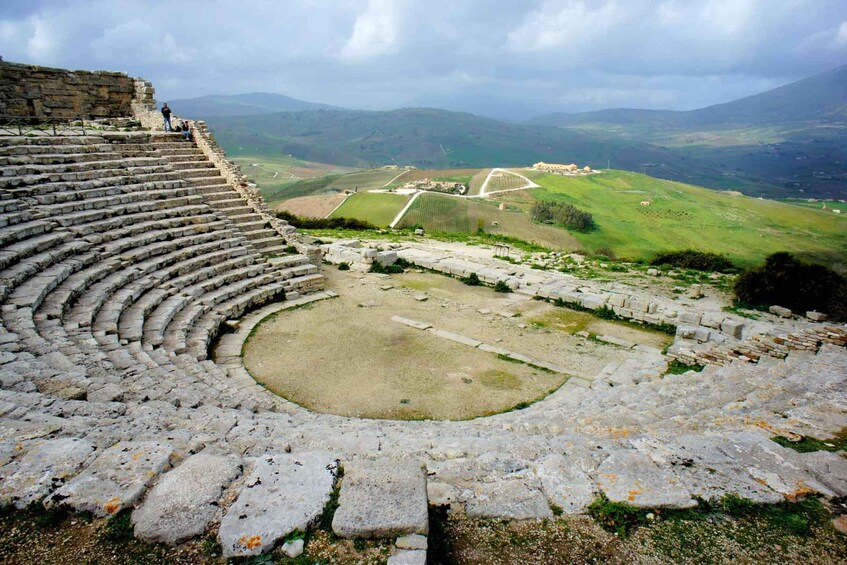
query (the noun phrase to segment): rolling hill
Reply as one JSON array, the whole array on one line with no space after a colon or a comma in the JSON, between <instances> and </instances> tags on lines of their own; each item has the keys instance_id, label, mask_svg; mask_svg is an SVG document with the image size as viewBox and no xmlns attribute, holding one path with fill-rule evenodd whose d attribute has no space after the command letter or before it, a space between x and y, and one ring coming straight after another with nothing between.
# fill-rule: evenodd
<instances>
[{"instance_id":1,"label":"rolling hill","mask_svg":"<svg viewBox=\"0 0 847 565\"><path fill-rule=\"evenodd\" d=\"M549 115L524 124L507 123L470 114L427 108L411 108L388 111L356 111L318 107L277 95L244 95L240 97L211 97L192 114L205 117L229 155L290 156L311 161L365 168L389 164L412 165L422 168L525 166L540 160L631 170L674 181L771 198L800 197L847 198L847 65L767 92L725 104L686 112L620 109L586 113ZM181 113L180 100L171 104Z\"/></svg>"},{"instance_id":2,"label":"rolling hill","mask_svg":"<svg viewBox=\"0 0 847 565\"><path fill-rule=\"evenodd\" d=\"M746 127L811 121L840 123L847 122L847 64L826 72L791 83L775 89L726 103L688 111L646 110L621 108L579 113L557 113L540 116L530 121L533 123L563 127L602 123L660 129L675 128L681 129Z\"/></svg>"},{"instance_id":3,"label":"rolling hill","mask_svg":"<svg viewBox=\"0 0 847 565\"><path fill-rule=\"evenodd\" d=\"M211 118L207 120L218 140L230 155L292 155L305 160L366 168L389 164L412 165L422 168L480 168L490 166L525 166L541 160L574 162L604 169L610 162L619 168L649 172L684 182L693 182L705 178L713 179L713 187L761 192L773 188L755 179L740 179L736 176L725 176L716 168L675 154L653 144L623 139L601 139L586 132L526 124L511 124L469 114L422 108L387 111L329 111L325 110Z\"/></svg>"},{"instance_id":4,"label":"rolling hill","mask_svg":"<svg viewBox=\"0 0 847 565\"><path fill-rule=\"evenodd\" d=\"M284 95L269 93L248 93L233 95L211 95L188 99L174 100L170 101L169 105L178 115L199 119L205 119L224 116L257 115L279 112L296 112L314 110L343 110L338 107L295 99Z\"/></svg>"}]
</instances>

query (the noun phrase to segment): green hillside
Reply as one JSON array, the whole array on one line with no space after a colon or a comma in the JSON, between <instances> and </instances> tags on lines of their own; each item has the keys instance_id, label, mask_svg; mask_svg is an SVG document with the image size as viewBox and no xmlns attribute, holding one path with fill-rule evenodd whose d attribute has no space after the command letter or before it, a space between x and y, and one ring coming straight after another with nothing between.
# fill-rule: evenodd
<instances>
[{"instance_id":1,"label":"green hillside","mask_svg":"<svg viewBox=\"0 0 847 565\"><path fill-rule=\"evenodd\" d=\"M488 233L516 238L557 250L585 249L590 252L609 247L617 256L635 259L649 259L658 252L691 248L724 254L740 265L754 264L773 252L786 250L810 260L826 264L843 263L847 257L847 214L837 214L787 203L713 191L700 187L658 179L642 174L614 170L588 176L569 177L549 174L529 173L540 188L503 194L488 199L468 199L430 193L417 198L401 220L399 227L423 226L429 232L472 234L481 228ZM359 193L350 198L332 216L362 219L383 227L387 225L407 201L406 197L389 194ZM529 212L536 201L568 202L592 214L596 228L585 233L533 222Z\"/></svg>"},{"instance_id":2,"label":"green hillside","mask_svg":"<svg viewBox=\"0 0 847 565\"><path fill-rule=\"evenodd\" d=\"M649 143L624 139L605 139L589 133L545 126L505 123L469 114L430 109L405 109L387 112L333 111L307 111L248 116L210 118L208 122L228 155L292 155L305 160L364 168L389 164L412 165L425 169L482 168L494 166L521 167L542 160L553 162L572 162L604 169L609 162L620 168L642 171L646 166L653 174L687 182L706 179L716 188L759 192L779 189L758 179L724 174L720 169L692 158L678 156L672 152Z\"/></svg>"},{"instance_id":3,"label":"green hillside","mask_svg":"<svg viewBox=\"0 0 847 565\"><path fill-rule=\"evenodd\" d=\"M559 201L571 203L593 215L597 228L591 232L574 234L589 250L608 246L621 256L646 259L658 251L691 248L725 254L740 263L753 263L776 251L786 250L823 263L843 261L847 255L847 217L821 211L802 208L784 203L716 192L694 186L657 179L644 175L621 171L612 171L585 177L567 177L546 174L533 179L543 188L530 190L533 199Z\"/></svg>"},{"instance_id":4,"label":"green hillside","mask_svg":"<svg viewBox=\"0 0 847 565\"><path fill-rule=\"evenodd\" d=\"M341 206L330 214L330 217L340 217L353 218L368 222L378 227L387 227L411 197L389 193L370 193L364 192L354 194L347 198Z\"/></svg>"}]
</instances>

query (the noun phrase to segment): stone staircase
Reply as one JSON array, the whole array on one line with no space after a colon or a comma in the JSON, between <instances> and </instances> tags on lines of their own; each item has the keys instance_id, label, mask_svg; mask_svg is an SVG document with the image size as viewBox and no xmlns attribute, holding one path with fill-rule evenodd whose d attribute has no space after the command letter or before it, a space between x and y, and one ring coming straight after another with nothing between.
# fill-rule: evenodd
<instances>
[{"instance_id":1,"label":"stone staircase","mask_svg":"<svg viewBox=\"0 0 847 565\"><path fill-rule=\"evenodd\" d=\"M106 516L131 508L137 537L171 543L203 533L210 523L220 523L219 538L227 555L254 555L266 551L293 530L314 522L334 487L337 464L345 466L336 533L357 537L426 535L425 504L451 504L471 515L515 519L551 517L551 504L579 513L598 493L639 506L684 507L731 492L768 502L810 494L847 496L847 460L830 453L799 454L770 441L771 435L829 437L847 422L847 355L844 348L825 344L818 352L791 352L785 360L765 358L757 364L739 363L633 384L588 389L568 384L530 408L466 422L378 421L314 414L267 392L240 367L238 341L221 339L229 357L219 363L208 358L208 349L228 319L254 325L283 294L291 307L329 296L314 265L298 254L285 254L285 242L260 222L265 218L204 161L198 149L175 134L108 132L88 136L0 138L0 501L21 507L38 502ZM423 561L425 540L403 540L394 559ZM390 479L396 490L380 489Z\"/></svg>"}]
</instances>

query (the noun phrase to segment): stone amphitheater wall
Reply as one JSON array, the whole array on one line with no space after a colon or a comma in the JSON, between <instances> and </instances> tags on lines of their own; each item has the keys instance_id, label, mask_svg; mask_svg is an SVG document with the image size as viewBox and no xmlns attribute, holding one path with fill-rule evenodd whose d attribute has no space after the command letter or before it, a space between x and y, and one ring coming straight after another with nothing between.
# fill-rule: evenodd
<instances>
[{"instance_id":1,"label":"stone amphitheater wall","mask_svg":"<svg viewBox=\"0 0 847 565\"><path fill-rule=\"evenodd\" d=\"M29 117L70 119L77 118L104 118L129 116L136 90L134 79L121 72L69 70L20 64L0 61L0 114Z\"/></svg>"}]
</instances>

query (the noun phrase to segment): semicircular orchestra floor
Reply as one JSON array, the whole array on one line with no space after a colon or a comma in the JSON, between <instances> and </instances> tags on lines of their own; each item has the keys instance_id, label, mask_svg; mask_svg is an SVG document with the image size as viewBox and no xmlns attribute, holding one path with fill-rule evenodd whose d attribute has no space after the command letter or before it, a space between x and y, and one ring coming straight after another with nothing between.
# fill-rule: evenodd
<instances>
[{"instance_id":1,"label":"semicircular orchestra floor","mask_svg":"<svg viewBox=\"0 0 847 565\"><path fill-rule=\"evenodd\" d=\"M411 272L389 278L380 275L343 272L327 268L328 286L339 291L340 297L269 316L254 331L244 347L244 365L256 380L277 394L312 411L355 417L398 419L468 419L520 408L546 397L570 378L595 376L609 361L623 362L632 352L571 334L582 330L609 335L660 348L669 337L612 323L513 294L503 295L483 287L469 287L456 280L436 274Z\"/></svg>"}]
</instances>

